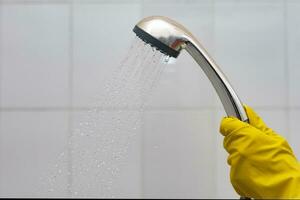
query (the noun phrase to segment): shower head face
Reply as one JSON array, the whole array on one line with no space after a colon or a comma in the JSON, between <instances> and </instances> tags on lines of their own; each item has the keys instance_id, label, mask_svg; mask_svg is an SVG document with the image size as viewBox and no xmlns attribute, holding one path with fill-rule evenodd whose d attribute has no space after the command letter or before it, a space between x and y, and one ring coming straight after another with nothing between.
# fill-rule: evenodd
<instances>
[{"instance_id":1,"label":"shower head face","mask_svg":"<svg viewBox=\"0 0 300 200\"><path fill-rule=\"evenodd\" d=\"M133 30L140 39L154 47L158 50L167 55L171 57L177 57L182 49L185 48L186 42L188 41L191 34L181 25L174 21L166 17L160 16L151 16L144 19L137 23Z\"/></svg>"}]
</instances>

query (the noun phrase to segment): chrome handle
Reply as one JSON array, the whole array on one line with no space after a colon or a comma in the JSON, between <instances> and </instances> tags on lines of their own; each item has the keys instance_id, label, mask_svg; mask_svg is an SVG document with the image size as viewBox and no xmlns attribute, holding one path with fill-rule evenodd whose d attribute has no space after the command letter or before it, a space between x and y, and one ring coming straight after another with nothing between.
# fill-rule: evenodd
<instances>
[{"instance_id":1,"label":"chrome handle","mask_svg":"<svg viewBox=\"0 0 300 200\"><path fill-rule=\"evenodd\" d=\"M249 121L241 102L228 80L220 69L213 60L199 43L194 39L187 42L185 47L184 47L200 66L206 75L209 79L216 91L219 97L228 116L232 116L246 122Z\"/></svg>"}]
</instances>

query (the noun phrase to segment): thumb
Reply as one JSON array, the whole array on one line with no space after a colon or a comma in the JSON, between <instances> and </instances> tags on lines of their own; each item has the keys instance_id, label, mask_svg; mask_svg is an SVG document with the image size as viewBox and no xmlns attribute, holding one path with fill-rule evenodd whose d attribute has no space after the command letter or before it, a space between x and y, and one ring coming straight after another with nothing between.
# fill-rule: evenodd
<instances>
[{"instance_id":1,"label":"thumb","mask_svg":"<svg viewBox=\"0 0 300 200\"><path fill-rule=\"evenodd\" d=\"M269 128L258 114L250 107L246 105L244 105L244 108L249 119L249 124L262 131L266 133L266 134L270 134L274 131L273 130Z\"/></svg>"}]
</instances>

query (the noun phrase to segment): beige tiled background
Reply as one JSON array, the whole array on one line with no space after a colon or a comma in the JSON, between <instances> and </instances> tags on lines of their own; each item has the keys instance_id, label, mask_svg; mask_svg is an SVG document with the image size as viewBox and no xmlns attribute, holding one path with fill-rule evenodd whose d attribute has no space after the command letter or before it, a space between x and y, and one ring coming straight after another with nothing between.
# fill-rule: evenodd
<instances>
[{"instance_id":1,"label":"beige tiled background","mask_svg":"<svg viewBox=\"0 0 300 200\"><path fill-rule=\"evenodd\" d=\"M180 22L190 29L202 43L221 67L244 102L256 109L269 125L288 139L298 157L300 157L300 138L297 126L300 114L300 60L300 2L295 0L163 0L98 0L0 0L0 197L35 196L41 178L68 143L68 138L72 133L72 127L78 123L78 116L86 111L106 78L110 76L125 55L134 35L131 30L137 21L143 17L151 15L165 15ZM222 138L218 132L219 122L224 113L215 92L202 71L187 53L183 52L175 64L167 66L158 85L151 95L148 107L143 118L144 123L141 133L133 139L120 177L116 183L119 197L152 197L233 198L237 197L229 182L226 154L222 146ZM67 195L71 193L66 186L73 180L66 175L65 180L60 183Z\"/></svg>"}]
</instances>

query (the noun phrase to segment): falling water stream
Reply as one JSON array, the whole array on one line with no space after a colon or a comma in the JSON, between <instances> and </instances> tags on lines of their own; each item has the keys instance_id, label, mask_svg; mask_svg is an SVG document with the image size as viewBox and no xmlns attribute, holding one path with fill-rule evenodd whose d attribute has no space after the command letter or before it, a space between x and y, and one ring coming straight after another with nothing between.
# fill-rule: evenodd
<instances>
[{"instance_id":1,"label":"falling water stream","mask_svg":"<svg viewBox=\"0 0 300 200\"><path fill-rule=\"evenodd\" d=\"M126 162L126 158L132 139L138 134L142 122L141 117L149 95L151 91L159 79L165 65L163 64L169 58L138 38L135 38L130 48L126 57L116 69L111 77L104 86L103 91L93 106L82 118L80 123L76 125L69 139L68 149L60 155L55 165L47 177L43 182L44 187L51 196L61 196L66 190L64 186L63 177L68 175L67 188L68 192L67 195L73 197L114 197L114 183L118 176L122 170L122 163Z\"/></svg>"}]
</instances>

